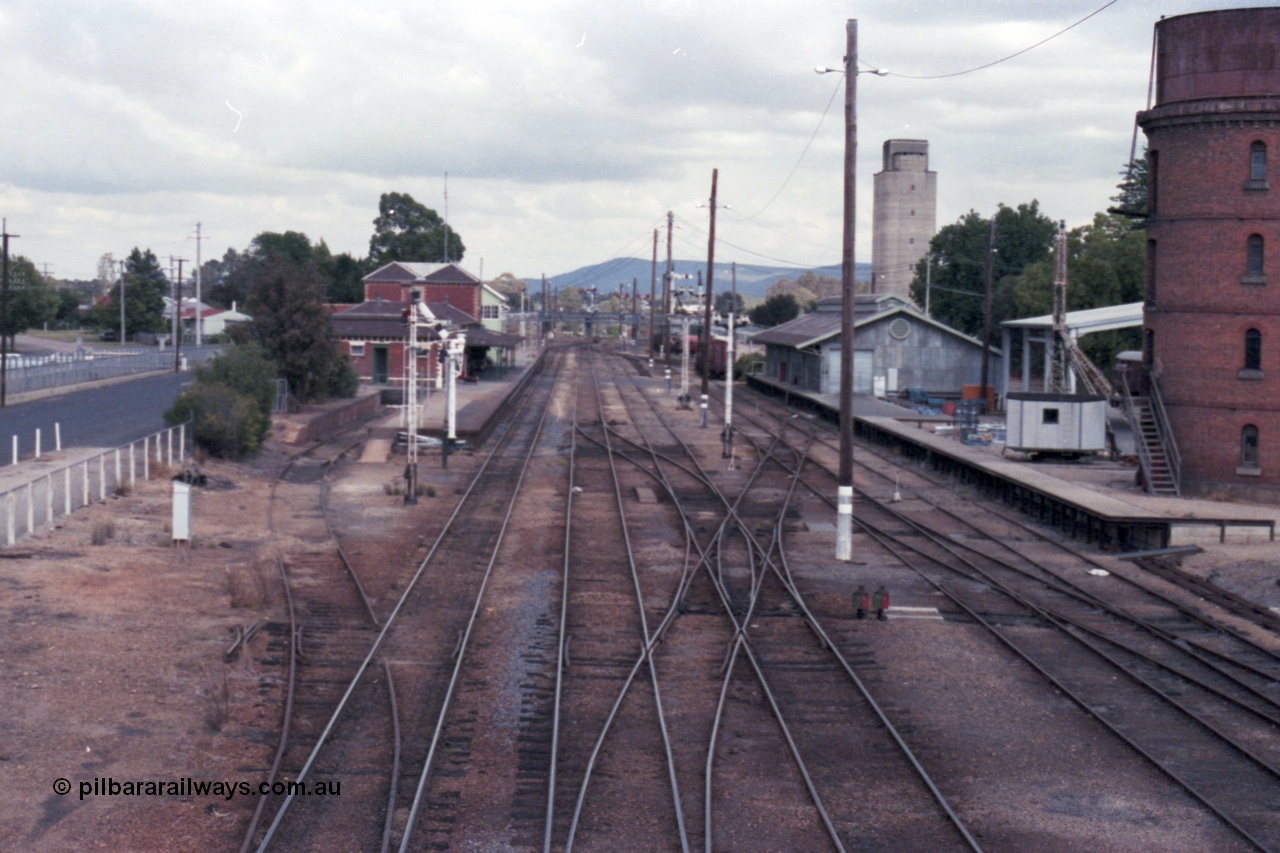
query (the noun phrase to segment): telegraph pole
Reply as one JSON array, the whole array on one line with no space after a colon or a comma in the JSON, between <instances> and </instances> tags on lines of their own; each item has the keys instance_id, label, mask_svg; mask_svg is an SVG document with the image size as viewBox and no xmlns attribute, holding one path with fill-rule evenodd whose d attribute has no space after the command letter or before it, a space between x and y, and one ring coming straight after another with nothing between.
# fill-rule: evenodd
<instances>
[{"instance_id":1,"label":"telegraph pole","mask_svg":"<svg viewBox=\"0 0 1280 853\"><path fill-rule=\"evenodd\" d=\"M202 344L202 328L201 303L202 298L201 277L201 223L197 222L196 249L195 288L196 310L194 343L198 351Z\"/></svg>"},{"instance_id":2,"label":"telegraph pole","mask_svg":"<svg viewBox=\"0 0 1280 853\"><path fill-rule=\"evenodd\" d=\"M659 231L655 228L653 234L653 241L651 271L650 302L648 337L648 347L651 372L654 353L656 293L656 270L658 249Z\"/></svg>"},{"instance_id":3,"label":"telegraph pole","mask_svg":"<svg viewBox=\"0 0 1280 853\"><path fill-rule=\"evenodd\" d=\"M171 257L171 262L176 260L177 266L177 277L175 281L174 322L174 349L175 355L174 372L179 373L181 365L181 320L182 298L182 267L187 259L175 259Z\"/></svg>"},{"instance_id":4,"label":"telegraph pole","mask_svg":"<svg viewBox=\"0 0 1280 853\"><path fill-rule=\"evenodd\" d=\"M119 260L120 268L120 288L119 292L120 310L120 336L119 341L122 347L126 340L125 288L125 284L127 260Z\"/></svg>"},{"instance_id":5,"label":"telegraph pole","mask_svg":"<svg viewBox=\"0 0 1280 853\"><path fill-rule=\"evenodd\" d=\"M718 169L713 169L710 203L707 273L705 284L703 329L701 349L702 353L700 427L707 428L707 408L709 396L711 326L713 301L713 274L717 196Z\"/></svg>"},{"instance_id":6,"label":"telegraph pole","mask_svg":"<svg viewBox=\"0 0 1280 853\"><path fill-rule=\"evenodd\" d=\"M853 401L855 294L855 235L856 145L857 20L849 19L846 24L846 53L844 59L845 83L845 139L843 205L842 281L841 352L839 401L839 462L836 559L849 562L852 558L853 485Z\"/></svg>"},{"instance_id":7,"label":"telegraph pole","mask_svg":"<svg viewBox=\"0 0 1280 853\"><path fill-rule=\"evenodd\" d=\"M1053 329L1047 349L1051 359L1051 374L1049 392L1054 393L1069 393L1068 366L1068 354L1064 341L1066 334L1067 288L1067 234L1064 221L1060 219L1055 244L1055 275L1053 283Z\"/></svg>"},{"instance_id":8,"label":"telegraph pole","mask_svg":"<svg viewBox=\"0 0 1280 853\"><path fill-rule=\"evenodd\" d=\"M984 412L989 395L989 345L992 321L992 305L993 271L995 250L996 228L996 219L994 214L990 221L985 268L984 309L984 318L982 348L981 375L981 398Z\"/></svg>"},{"instance_id":9,"label":"telegraph pole","mask_svg":"<svg viewBox=\"0 0 1280 853\"><path fill-rule=\"evenodd\" d=\"M666 266L664 277L663 296L663 312L664 322L663 343L667 368L671 368L671 346L670 323L672 276L673 267L672 260L673 214L670 210L667 217Z\"/></svg>"},{"instance_id":10,"label":"telegraph pole","mask_svg":"<svg viewBox=\"0 0 1280 853\"><path fill-rule=\"evenodd\" d=\"M7 230L7 219L2 219L0 223L0 237L2 237L3 252L2 271L0 275L0 407L6 406L7 374L9 298L9 240L20 236L15 234L10 234Z\"/></svg>"}]
</instances>

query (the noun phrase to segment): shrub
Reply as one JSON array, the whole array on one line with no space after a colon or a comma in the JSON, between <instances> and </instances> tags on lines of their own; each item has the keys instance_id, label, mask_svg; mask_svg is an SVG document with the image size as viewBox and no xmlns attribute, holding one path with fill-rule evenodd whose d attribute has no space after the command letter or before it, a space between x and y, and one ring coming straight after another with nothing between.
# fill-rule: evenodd
<instances>
[{"instance_id":1,"label":"shrub","mask_svg":"<svg viewBox=\"0 0 1280 853\"><path fill-rule=\"evenodd\" d=\"M266 437L270 423L268 415L264 415L255 399L221 383L207 384L198 382L179 395L173 406L165 414L166 423L174 425L188 421L193 422L193 437L196 445L208 451L211 455L232 459L255 452Z\"/></svg>"}]
</instances>

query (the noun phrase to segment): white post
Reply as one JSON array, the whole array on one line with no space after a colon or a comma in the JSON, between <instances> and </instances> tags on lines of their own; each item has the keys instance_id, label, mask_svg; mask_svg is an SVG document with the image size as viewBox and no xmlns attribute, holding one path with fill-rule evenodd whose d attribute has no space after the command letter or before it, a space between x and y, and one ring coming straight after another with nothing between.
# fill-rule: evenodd
<instances>
[{"instance_id":1,"label":"white post","mask_svg":"<svg viewBox=\"0 0 1280 853\"><path fill-rule=\"evenodd\" d=\"M179 425L179 461L185 459L186 452L185 435L185 423Z\"/></svg>"},{"instance_id":2,"label":"white post","mask_svg":"<svg viewBox=\"0 0 1280 853\"><path fill-rule=\"evenodd\" d=\"M17 435L12 435L12 465L16 466L19 462L19 441Z\"/></svg>"},{"instance_id":3,"label":"white post","mask_svg":"<svg viewBox=\"0 0 1280 853\"><path fill-rule=\"evenodd\" d=\"M853 486L849 485L839 485L838 490L836 559L840 561L851 561L852 555Z\"/></svg>"},{"instance_id":4,"label":"white post","mask_svg":"<svg viewBox=\"0 0 1280 853\"><path fill-rule=\"evenodd\" d=\"M457 380L459 373L459 367L455 355L451 354L447 357L446 398L446 417L447 439L451 444L456 438L456 413L457 391Z\"/></svg>"},{"instance_id":5,"label":"white post","mask_svg":"<svg viewBox=\"0 0 1280 853\"><path fill-rule=\"evenodd\" d=\"M41 456L41 430L36 427L35 434L35 452L34 456L38 460Z\"/></svg>"},{"instance_id":6,"label":"white post","mask_svg":"<svg viewBox=\"0 0 1280 853\"><path fill-rule=\"evenodd\" d=\"M34 508L34 493L33 484L29 482L26 486L27 520L26 531L28 535L34 531L34 519L35 515Z\"/></svg>"},{"instance_id":7,"label":"white post","mask_svg":"<svg viewBox=\"0 0 1280 853\"><path fill-rule=\"evenodd\" d=\"M7 541L8 545L14 545L16 540L15 531L14 495L12 491L8 491L6 495L7 519Z\"/></svg>"},{"instance_id":8,"label":"white post","mask_svg":"<svg viewBox=\"0 0 1280 853\"><path fill-rule=\"evenodd\" d=\"M55 450L60 453L62 449L61 445L60 422L55 422Z\"/></svg>"},{"instance_id":9,"label":"white post","mask_svg":"<svg viewBox=\"0 0 1280 853\"><path fill-rule=\"evenodd\" d=\"M45 499L46 517L46 523L49 527L53 527L53 491L52 472L46 475L46 488L47 490Z\"/></svg>"},{"instance_id":10,"label":"white post","mask_svg":"<svg viewBox=\"0 0 1280 853\"><path fill-rule=\"evenodd\" d=\"M83 495L83 506L88 506L90 502L89 465L87 460L82 463Z\"/></svg>"},{"instance_id":11,"label":"white post","mask_svg":"<svg viewBox=\"0 0 1280 853\"><path fill-rule=\"evenodd\" d=\"M122 482L122 459L120 449L118 448L114 450L115 474L115 484L117 489L119 488Z\"/></svg>"},{"instance_id":12,"label":"white post","mask_svg":"<svg viewBox=\"0 0 1280 853\"><path fill-rule=\"evenodd\" d=\"M144 437L143 460L143 480L150 480L149 469L150 462L148 437Z\"/></svg>"},{"instance_id":13,"label":"white post","mask_svg":"<svg viewBox=\"0 0 1280 853\"><path fill-rule=\"evenodd\" d=\"M105 469L106 453L99 455L99 476L100 480L99 485L99 499L104 502L106 498L106 471Z\"/></svg>"},{"instance_id":14,"label":"white post","mask_svg":"<svg viewBox=\"0 0 1280 853\"><path fill-rule=\"evenodd\" d=\"M129 445L129 477L130 487L133 488L136 483L136 456L135 452L136 442Z\"/></svg>"},{"instance_id":15,"label":"white post","mask_svg":"<svg viewBox=\"0 0 1280 853\"><path fill-rule=\"evenodd\" d=\"M166 439L168 458L168 465L173 466L173 431L171 427L166 434Z\"/></svg>"},{"instance_id":16,"label":"white post","mask_svg":"<svg viewBox=\"0 0 1280 853\"><path fill-rule=\"evenodd\" d=\"M71 467L69 466L63 469L64 473L64 502L65 508L64 515L70 515L72 512L71 481Z\"/></svg>"}]
</instances>

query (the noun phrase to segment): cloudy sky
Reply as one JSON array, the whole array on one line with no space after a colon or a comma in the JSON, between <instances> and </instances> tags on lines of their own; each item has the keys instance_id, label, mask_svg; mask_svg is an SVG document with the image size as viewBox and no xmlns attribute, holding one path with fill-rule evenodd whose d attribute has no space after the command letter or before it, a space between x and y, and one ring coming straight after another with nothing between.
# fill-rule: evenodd
<instances>
[{"instance_id":1,"label":"cloudy sky","mask_svg":"<svg viewBox=\"0 0 1280 853\"><path fill-rule=\"evenodd\" d=\"M862 66L888 68L892 76L858 78L858 260L870 261L871 182L886 138L927 138L939 188L939 226L965 214L1038 199L1045 214L1078 226L1106 207L1129 155L1135 112L1146 106L1153 23L1161 16L1265 3L1118 0L1069 31L1018 57L972 73L954 75L1023 50L1100 9L1108 0L808 0L801 4L762 0L524 0L172 2L165 0L7 0L0 7L5 92L0 102L0 208L19 252L58 278L94 278L103 252L122 257L134 246L193 260L197 222L202 223L204 259L245 245L260 231L300 231L338 251L365 255L381 192L405 192L442 213L447 214L468 248L462 265L485 276L556 274L617 256L650 257L653 229L676 213L675 256L704 257L712 169L719 168L718 262L814 266L839 262L843 102L838 74L816 75L814 66L839 66L845 43L845 19L857 16Z\"/></svg>"}]
</instances>

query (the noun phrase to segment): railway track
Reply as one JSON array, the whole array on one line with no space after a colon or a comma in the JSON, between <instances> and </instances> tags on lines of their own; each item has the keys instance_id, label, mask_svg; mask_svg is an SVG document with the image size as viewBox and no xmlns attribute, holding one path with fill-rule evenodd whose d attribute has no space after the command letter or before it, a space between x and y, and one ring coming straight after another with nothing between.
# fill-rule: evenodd
<instances>
[{"instance_id":1,"label":"railway track","mask_svg":"<svg viewBox=\"0 0 1280 853\"><path fill-rule=\"evenodd\" d=\"M890 463L880 454L862 454L860 470L858 526L946 597L962 613L985 628L1128 747L1143 757L1245 840L1259 849L1280 848L1280 827L1270 806L1279 787L1280 731L1276 690L1280 669L1274 650L1256 645L1244 632L1225 625L1221 616L1115 570L1119 567L1078 551L1007 514L975 513L951 488ZM831 468L812 464L815 494L835 492ZM805 460L792 463L798 472Z\"/></svg>"},{"instance_id":2,"label":"railway track","mask_svg":"<svg viewBox=\"0 0 1280 853\"><path fill-rule=\"evenodd\" d=\"M333 466L361 442L350 433L342 433L287 458L271 485L267 524L274 537L274 562L284 597L287 622L268 624L267 665L283 665L286 673L280 737L265 781L276 783L285 771L297 767L318 736L317 721L330 711L379 623L358 572L335 535L327 505L329 476ZM251 850L262 819L278 797L259 797L244 837L241 851Z\"/></svg>"},{"instance_id":3,"label":"railway track","mask_svg":"<svg viewBox=\"0 0 1280 853\"><path fill-rule=\"evenodd\" d=\"M457 831L480 837L468 820L506 828L511 814L464 798L457 780L483 785L465 772L474 765L472 742L479 732L515 731L514 718L508 726L481 725L483 713L508 711L513 703L483 701L483 670L489 649L506 659L539 646L535 636L523 642L491 643L480 629L487 589L502 548L513 546L506 536L520 491L519 485L537 451L554 464L555 455L540 441L553 404L561 353L550 358L557 363L527 385L516 416L491 449L357 667L296 779L301 782L323 767L341 768L342 776L370 780L366 790L323 803L301 796L286 796L262 837L257 849L402 849L446 845ZM389 673L394 693L380 690L383 673ZM502 679L498 689L509 690L514 682ZM389 695L381 710L381 695ZM391 715L392 696L397 714Z\"/></svg>"},{"instance_id":4,"label":"railway track","mask_svg":"<svg viewBox=\"0 0 1280 853\"><path fill-rule=\"evenodd\" d=\"M803 849L844 849L877 836L870 815L911 802L919 809L913 844L977 847L846 661L826 638L824 629L786 570L782 536L796 479L771 461L771 448L761 448L723 489L702 465L707 443L698 448L683 442L652 395L640 393L638 385L615 373L613 384L621 391L637 441L653 459L654 473L686 520L692 560L686 569L675 627L659 653L659 665L689 633L688 613L698 613L718 624L721 663L701 692L717 700L703 704L711 719L711 737L702 744L703 766L695 784L683 785L702 792L702 802L684 810L702 818L701 846L739 848L746 842L740 828L752 813L791 814L791 821L780 844ZM849 768L859 766L877 774L877 786L859 785ZM887 833L876 840L891 846L896 842Z\"/></svg>"},{"instance_id":5,"label":"railway track","mask_svg":"<svg viewBox=\"0 0 1280 853\"><path fill-rule=\"evenodd\" d=\"M1180 847L1169 838L1196 838L1182 849L1274 849L1270 774L1280 711L1271 700L1280 670L1266 645L1249 647L1250 632L1224 629L1221 613L1199 613L1192 598L1141 574L1089 574L1114 562L1076 552L998 514L980 513L968 497L865 453L859 471L857 552L870 562L846 568L815 561L809 527L833 516L827 435L788 413L772 418L767 401L738 410L739 451L732 464L721 458L718 429L698 430L696 411L681 411L660 386L590 346L553 347L509 422L496 435L470 483L451 473L459 500L406 585L380 576L369 610L383 620L345 680L332 679L337 701L306 757L292 747L284 776L344 779L342 802L290 797L270 806L257 849L747 850L1012 849L1056 834L1124 850ZM1108 813L1077 804L1063 784L1146 794L1177 819L1180 835L1145 825L1141 839L1115 843ZM889 578L897 593L936 603L945 622L884 624L854 619L849 573ZM955 654L918 645L917 632L989 659L1009 695L954 684L947 673L926 686L918 678ZM1005 771L992 725L1034 739L1035 719L1050 737L1043 750L1081 765ZM301 503L287 514L315 525L324 518ZM956 744L956 730L969 732L986 747ZM1025 828L1039 819L1055 827L1047 836ZM905 653L913 664L895 675L894 660Z\"/></svg>"}]
</instances>

